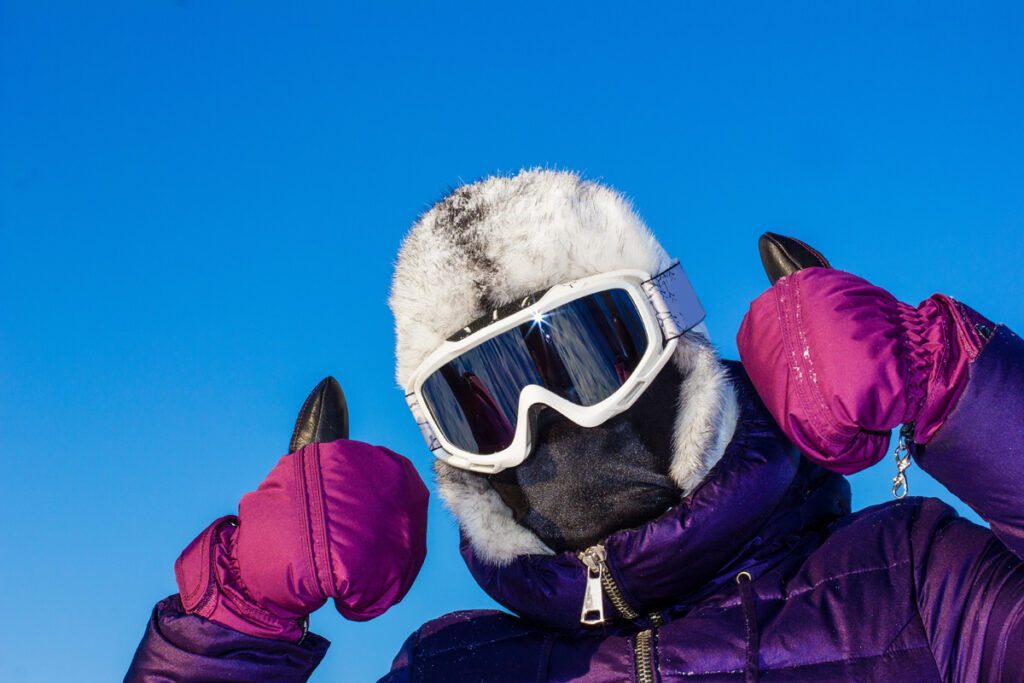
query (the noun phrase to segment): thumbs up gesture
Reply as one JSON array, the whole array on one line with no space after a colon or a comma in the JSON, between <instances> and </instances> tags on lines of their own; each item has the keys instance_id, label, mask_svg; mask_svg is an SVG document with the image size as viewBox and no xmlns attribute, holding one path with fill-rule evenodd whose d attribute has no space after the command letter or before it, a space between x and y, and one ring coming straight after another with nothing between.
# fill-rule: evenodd
<instances>
[{"instance_id":1,"label":"thumbs up gesture","mask_svg":"<svg viewBox=\"0 0 1024 683\"><path fill-rule=\"evenodd\" d=\"M887 450L891 429L902 424L917 443L927 443L951 412L969 380L969 367L991 335L994 325L978 313L949 297L938 293L915 307L899 301L894 295L853 274L832 268L818 252L793 238L767 233L761 238L760 251L772 287L753 301L736 338L741 360L761 398L788 437L813 461L844 474L858 471L880 460Z\"/></svg>"},{"instance_id":2,"label":"thumbs up gesture","mask_svg":"<svg viewBox=\"0 0 1024 683\"><path fill-rule=\"evenodd\" d=\"M344 396L336 380L329 376L314 389L301 409L288 450L256 490L243 495L237 515L217 519L184 550L174 566L184 610L249 635L292 641L300 639L308 626L308 615L332 598L339 613L352 620L371 620L402 599L418 574L426 553L427 489L409 460L386 448L348 439L348 418Z\"/></svg>"}]
</instances>

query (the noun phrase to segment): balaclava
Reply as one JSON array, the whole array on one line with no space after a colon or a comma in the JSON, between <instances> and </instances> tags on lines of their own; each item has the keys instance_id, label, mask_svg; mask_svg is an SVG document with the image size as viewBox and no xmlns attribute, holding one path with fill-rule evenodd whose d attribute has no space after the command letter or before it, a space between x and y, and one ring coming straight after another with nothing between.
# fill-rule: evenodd
<instances>
[{"instance_id":1,"label":"balaclava","mask_svg":"<svg viewBox=\"0 0 1024 683\"><path fill-rule=\"evenodd\" d=\"M499 565L520 554L582 549L620 529L635 527L658 516L695 488L719 459L736 426L736 400L724 370L706 336L706 329L701 325L682 339L672 360L630 409L593 428L582 428L551 409L539 409L533 422L535 448L523 464L491 476L460 470L439 461L435 463L439 491L458 520L479 558ZM398 257L390 300L396 323L397 382L404 388L419 363L448 337L472 321L530 293L580 277L631 267L657 274L672 262L622 195L600 184L584 181L572 173L532 169L511 177L494 177L457 188L420 218L404 241Z\"/></svg>"}]
</instances>

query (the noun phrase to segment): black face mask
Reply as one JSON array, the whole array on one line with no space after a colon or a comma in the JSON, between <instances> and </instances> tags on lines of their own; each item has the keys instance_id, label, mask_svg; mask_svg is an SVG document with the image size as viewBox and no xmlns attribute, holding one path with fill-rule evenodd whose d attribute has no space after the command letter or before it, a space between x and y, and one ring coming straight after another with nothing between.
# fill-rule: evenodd
<instances>
[{"instance_id":1,"label":"black face mask","mask_svg":"<svg viewBox=\"0 0 1024 683\"><path fill-rule=\"evenodd\" d=\"M637 526L657 517L680 500L681 492L668 474L674 453L673 436L682 376L670 361L630 409L593 428L581 427L551 409L543 409L535 416L533 452L522 464L488 477L492 486L511 509L517 522L530 529L554 551L582 550L601 541L615 531Z\"/></svg>"}]
</instances>

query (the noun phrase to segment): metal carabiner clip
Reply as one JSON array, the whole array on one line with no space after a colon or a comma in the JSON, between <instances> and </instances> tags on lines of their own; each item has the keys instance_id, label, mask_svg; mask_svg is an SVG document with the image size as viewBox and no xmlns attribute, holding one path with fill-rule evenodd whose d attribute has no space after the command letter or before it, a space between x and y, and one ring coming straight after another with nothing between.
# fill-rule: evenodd
<instances>
[{"instance_id":1,"label":"metal carabiner clip","mask_svg":"<svg viewBox=\"0 0 1024 683\"><path fill-rule=\"evenodd\" d=\"M909 446L910 436L913 432L913 424L903 425L901 429L894 455L897 467L897 475L893 478L892 495L898 499L903 499L909 494L909 484L905 472L912 464Z\"/></svg>"}]
</instances>

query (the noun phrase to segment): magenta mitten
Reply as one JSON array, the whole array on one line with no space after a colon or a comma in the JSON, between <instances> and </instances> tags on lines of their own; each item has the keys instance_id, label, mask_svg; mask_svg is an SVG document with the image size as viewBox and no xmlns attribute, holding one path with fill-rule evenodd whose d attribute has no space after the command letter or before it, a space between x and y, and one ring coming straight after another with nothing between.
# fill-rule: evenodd
<instances>
[{"instance_id":1,"label":"magenta mitten","mask_svg":"<svg viewBox=\"0 0 1024 683\"><path fill-rule=\"evenodd\" d=\"M762 399L785 433L808 457L840 473L854 473L878 461L886 452L891 430L901 424L915 424L915 442L926 443L954 408L967 383L969 363L975 359L992 331L992 322L945 295L935 295L915 308L896 300L890 293L844 271L817 267L801 270L781 279L753 302L739 330L737 342L742 362Z\"/></svg>"},{"instance_id":2,"label":"magenta mitten","mask_svg":"<svg viewBox=\"0 0 1024 683\"><path fill-rule=\"evenodd\" d=\"M248 493L241 500L238 516L219 518L188 546L176 562L175 572L185 610L249 635L295 641L303 635L305 618L332 597L339 612L351 620L365 620L375 617L403 598L424 561L428 491L409 460L387 449L344 439L326 443L314 443L282 458L256 491Z\"/></svg>"}]
</instances>

